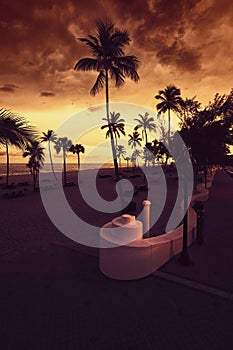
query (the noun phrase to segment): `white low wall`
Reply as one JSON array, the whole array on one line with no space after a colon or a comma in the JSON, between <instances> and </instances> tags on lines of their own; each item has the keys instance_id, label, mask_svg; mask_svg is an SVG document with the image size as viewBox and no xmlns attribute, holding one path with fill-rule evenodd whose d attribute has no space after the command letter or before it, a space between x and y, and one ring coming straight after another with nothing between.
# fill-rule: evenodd
<instances>
[{"instance_id":1,"label":"white low wall","mask_svg":"<svg viewBox=\"0 0 233 350\"><path fill-rule=\"evenodd\" d=\"M163 265L173 257L180 253L182 249L183 233L183 225L181 225L173 231L172 231L159 236L135 241L127 245L114 248L101 248L99 254L99 266L102 273L111 278L122 280L130 280L137 279L148 276ZM192 207L192 206L196 200L203 201L207 201L209 197L209 192L208 188L210 188L214 177L214 172L213 175L208 179L207 190L203 184L198 184L196 188L198 192L192 196L192 198L188 212L188 245L191 245L194 241L196 237L196 214Z\"/></svg>"}]
</instances>

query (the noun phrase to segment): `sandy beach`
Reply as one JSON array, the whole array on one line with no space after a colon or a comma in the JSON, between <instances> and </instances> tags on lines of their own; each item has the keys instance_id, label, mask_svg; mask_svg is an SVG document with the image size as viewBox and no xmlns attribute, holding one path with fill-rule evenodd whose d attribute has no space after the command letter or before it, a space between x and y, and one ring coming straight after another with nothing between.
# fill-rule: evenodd
<instances>
[{"instance_id":1,"label":"sandy beach","mask_svg":"<svg viewBox=\"0 0 233 350\"><path fill-rule=\"evenodd\" d=\"M16 185L20 183L28 182L28 186L17 186L16 189L8 190L0 189L1 221L0 255L13 249L27 249L28 247L41 246L49 244L59 244L64 245L85 251L92 254L98 254L97 249L83 246L70 240L57 229L50 220L43 206L40 193L34 193L32 186L32 178L30 174L26 175L11 176L8 182ZM121 214L121 212L111 213L104 213L96 211L87 204L80 193L79 187L76 185L64 188L65 195L71 207L76 214L85 221L98 227L100 227ZM176 199L177 191L177 187L176 172L166 174L167 190L166 204L157 222L151 230L151 235L158 235L163 233ZM114 169L101 169L98 174L97 179L97 188L100 195L104 200L111 201L116 198L117 194L115 190L117 182L113 180L114 174ZM127 171L123 168L121 172L123 178L127 178L136 189L146 185L141 169ZM132 200L136 203L136 217L141 212L143 200L147 198L147 190L136 190ZM80 174L81 181L89 181L93 176L93 170L83 170ZM19 190L23 192L23 196L15 198L4 198L4 193L11 193ZM67 179L68 183L74 181L77 185L77 172L67 172ZM5 180L3 176L1 183L3 184ZM156 204L156 199L152 205Z\"/></svg>"}]
</instances>

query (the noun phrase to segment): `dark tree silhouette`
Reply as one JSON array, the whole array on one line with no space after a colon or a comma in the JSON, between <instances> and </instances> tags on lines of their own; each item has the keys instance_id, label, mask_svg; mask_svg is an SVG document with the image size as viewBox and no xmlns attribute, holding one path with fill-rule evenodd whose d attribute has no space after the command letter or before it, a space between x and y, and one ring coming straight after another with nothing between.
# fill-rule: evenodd
<instances>
[{"instance_id":1,"label":"dark tree silhouette","mask_svg":"<svg viewBox=\"0 0 233 350\"><path fill-rule=\"evenodd\" d=\"M39 142L37 141L33 142L31 143L33 144L27 146L25 152L23 153L23 157L30 157L29 160L28 164L27 162L27 167L29 167L33 178L33 188L35 193L37 190L37 184L39 173L39 171L42 164L43 166L44 154L44 148L41 147Z\"/></svg>"},{"instance_id":2,"label":"dark tree silhouette","mask_svg":"<svg viewBox=\"0 0 233 350\"><path fill-rule=\"evenodd\" d=\"M57 137L56 133L52 130L48 130L47 133L43 132L43 136L41 137L41 141L44 142L48 142L49 155L50 159L50 160L52 171L56 179L52 157L51 150L51 142L54 143L57 141Z\"/></svg>"},{"instance_id":3,"label":"dark tree silhouette","mask_svg":"<svg viewBox=\"0 0 233 350\"><path fill-rule=\"evenodd\" d=\"M78 171L79 173L80 167L80 153L84 153L85 152L85 148L80 144L73 145L72 143L72 146L71 146L69 151L72 152L72 153L77 155L77 159Z\"/></svg>"},{"instance_id":4,"label":"dark tree silhouette","mask_svg":"<svg viewBox=\"0 0 233 350\"><path fill-rule=\"evenodd\" d=\"M108 129L106 133L106 138L107 138L112 135L110 135L110 128L115 137L115 144L117 148L117 138L120 138L120 134L123 134L125 137L125 129L124 131L125 123L124 125L125 120L122 118L120 118L120 113L110 112L110 124L103 125L101 128L101 130L105 129L106 128ZM108 122L107 118L101 118L104 120Z\"/></svg>"},{"instance_id":5,"label":"dark tree silhouette","mask_svg":"<svg viewBox=\"0 0 233 350\"><path fill-rule=\"evenodd\" d=\"M163 90L159 90L159 94L155 96L155 99L162 101L158 103L156 107L159 113L164 113L168 110L168 142L170 142L170 123L171 125L170 111L179 112L182 105L183 105L183 101L181 97L181 94L180 89L176 88L177 87L173 85L169 85Z\"/></svg>"},{"instance_id":6,"label":"dark tree silhouette","mask_svg":"<svg viewBox=\"0 0 233 350\"><path fill-rule=\"evenodd\" d=\"M117 156L119 159L119 165L121 169L121 157L123 157L125 159L124 157L126 153L126 150L124 146L122 145L117 145L116 149L117 155Z\"/></svg>"},{"instance_id":7,"label":"dark tree silhouette","mask_svg":"<svg viewBox=\"0 0 233 350\"><path fill-rule=\"evenodd\" d=\"M118 178L118 165L114 140L114 136L111 127L111 123L109 113L109 79L113 79L117 88L123 85L127 76L134 81L137 82L139 78L137 71L138 65L139 63L137 58L133 55L125 55L124 50L125 46L130 44L130 39L129 35L126 31L122 31L115 27L114 23L110 21L103 22L99 20L96 24L96 35L88 35L88 38L80 38L80 40L88 46L93 57L83 58L78 61L74 68L75 70L88 71L97 71L98 75L96 81L91 89L90 94L95 95L105 87L106 111L106 116L109 127L109 132L111 139L111 144L116 178Z\"/></svg>"},{"instance_id":8,"label":"dark tree silhouette","mask_svg":"<svg viewBox=\"0 0 233 350\"><path fill-rule=\"evenodd\" d=\"M33 126L29 125L27 120L23 117L6 109L0 109L0 146L4 146L6 150L6 185L8 185L9 177L9 146L13 146L17 148L22 150L33 142L38 136L38 132Z\"/></svg>"},{"instance_id":9,"label":"dark tree silhouette","mask_svg":"<svg viewBox=\"0 0 233 350\"><path fill-rule=\"evenodd\" d=\"M191 154L192 158L195 162L197 171L201 169L204 171L205 179L205 184L206 182L207 168L215 164L219 164L224 165L224 162L229 151L229 147L233 142L232 134L233 118L233 96L231 91L230 96L216 94L213 102L202 110L195 113L188 119L182 121L180 133L186 144L191 150Z\"/></svg>"},{"instance_id":10,"label":"dark tree silhouette","mask_svg":"<svg viewBox=\"0 0 233 350\"><path fill-rule=\"evenodd\" d=\"M67 182L66 165L66 156L70 149L72 145L72 141L70 140L66 137L59 137L56 142L54 147L58 155L62 150L63 160L64 179L64 184L65 186Z\"/></svg>"},{"instance_id":11,"label":"dark tree silhouette","mask_svg":"<svg viewBox=\"0 0 233 350\"><path fill-rule=\"evenodd\" d=\"M137 146L141 146L141 143L142 139L136 128L135 128L133 132L133 134L129 134L128 137L129 135L128 145L132 147L132 148L136 148Z\"/></svg>"},{"instance_id":12,"label":"dark tree silhouette","mask_svg":"<svg viewBox=\"0 0 233 350\"><path fill-rule=\"evenodd\" d=\"M134 121L135 119L138 123L136 127L138 130L138 128L142 128L142 138L143 140L145 135L145 144L149 143L148 142L147 130L150 132L156 129L156 124L154 123L154 119L153 117L149 117L149 113L147 111L144 116L140 114L139 113L139 118L135 118Z\"/></svg>"}]
</instances>

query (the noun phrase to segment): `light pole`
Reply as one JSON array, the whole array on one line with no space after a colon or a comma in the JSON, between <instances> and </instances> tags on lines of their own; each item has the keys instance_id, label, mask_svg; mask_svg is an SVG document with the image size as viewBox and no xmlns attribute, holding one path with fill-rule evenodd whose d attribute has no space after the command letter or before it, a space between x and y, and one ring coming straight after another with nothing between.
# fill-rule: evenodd
<instances>
[{"instance_id":1,"label":"light pole","mask_svg":"<svg viewBox=\"0 0 233 350\"><path fill-rule=\"evenodd\" d=\"M189 256L188 251L188 203L187 184L188 179L187 172L187 166L184 161L184 189L183 208L184 212L183 225L183 239L182 250L178 261L183 265L189 265L192 263Z\"/></svg>"}]
</instances>

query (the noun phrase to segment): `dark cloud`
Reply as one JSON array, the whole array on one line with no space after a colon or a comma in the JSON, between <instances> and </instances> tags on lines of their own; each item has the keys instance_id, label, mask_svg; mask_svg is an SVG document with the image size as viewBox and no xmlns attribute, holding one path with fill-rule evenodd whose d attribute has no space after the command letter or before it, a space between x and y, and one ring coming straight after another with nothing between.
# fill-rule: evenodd
<instances>
[{"instance_id":1,"label":"dark cloud","mask_svg":"<svg viewBox=\"0 0 233 350\"><path fill-rule=\"evenodd\" d=\"M176 40L171 46L167 46L165 42L162 48L158 51L156 56L157 56L161 65L173 65L178 69L182 71L197 71L201 69L201 53L196 50L195 49L188 46L184 43L181 41Z\"/></svg>"},{"instance_id":2,"label":"dark cloud","mask_svg":"<svg viewBox=\"0 0 233 350\"><path fill-rule=\"evenodd\" d=\"M11 2L4 0L1 12L1 38L5 53L0 58L0 70L18 74L24 74L25 79L35 78L37 76L40 81L44 81L48 76L68 71L73 68L76 61L87 52L87 48L76 39L93 31L96 19L112 18L118 26L129 30L136 50L147 52L153 51L161 64L178 67L178 62L183 63L182 68L192 71L201 67L200 60L201 56L195 50L196 42L191 45L183 39L190 25L194 31L199 26L208 28L208 20L211 25L215 25L224 15L226 11L231 9L230 0L223 0L225 11L219 1L214 1L212 7L201 9L200 0L148 0L143 2L139 0L130 1L120 0L104 0L98 3L94 0L78 1L72 0L68 1L56 0L38 0L32 1L24 0ZM15 52L19 52L17 59L19 64L15 65ZM184 64L187 58L191 63ZM8 56L8 65L4 64ZM177 47L177 39L179 39L179 47ZM181 54L184 58L178 58Z\"/></svg>"},{"instance_id":3,"label":"dark cloud","mask_svg":"<svg viewBox=\"0 0 233 350\"><path fill-rule=\"evenodd\" d=\"M131 44L126 51L137 55L141 63L141 80L154 78L152 73L158 64L174 75L182 73L194 74L202 79L204 73L213 75L217 65L224 60L226 49L230 58L233 54L232 39L233 5L232 0L175 0L136 0L132 1L118 0L87 0L83 1L71 0L25 0L17 1L1 0L0 25L0 36L3 49L0 56L0 72L2 81L13 81L21 86L22 80L25 95L33 90L38 97L38 91L42 91L40 96L47 97L56 95L50 91L62 93L72 99L78 93L81 99L88 94L95 80L94 75L77 72L73 73L74 64L81 58L89 55L87 47L77 39L94 32L96 20L110 18L114 21L117 27L128 31L132 40ZM14 93L17 87L5 84L0 87L0 91ZM230 63L225 68L226 72L231 69ZM215 52L218 56L214 62ZM147 72L146 76L142 75Z\"/></svg>"},{"instance_id":4,"label":"dark cloud","mask_svg":"<svg viewBox=\"0 0 233 350\"><path fill-rule=\"evenodd\" d=\"M15 90L20 87L14 84L12 84L8 83L10 84L5 84L0 87L0 91L4 92L15 93Z\"/></svg>"},{"instance_id":5,"label":"dark cloud","mask_svg":"<svg viewBox=\"0 0 233 350\"><path fill-rule=\"evenodd\" d=\"M56 95L53 93L48 91L44 91L40 93L40 96L43 97L53 97Z\"/></svg>"}]
</instances>

